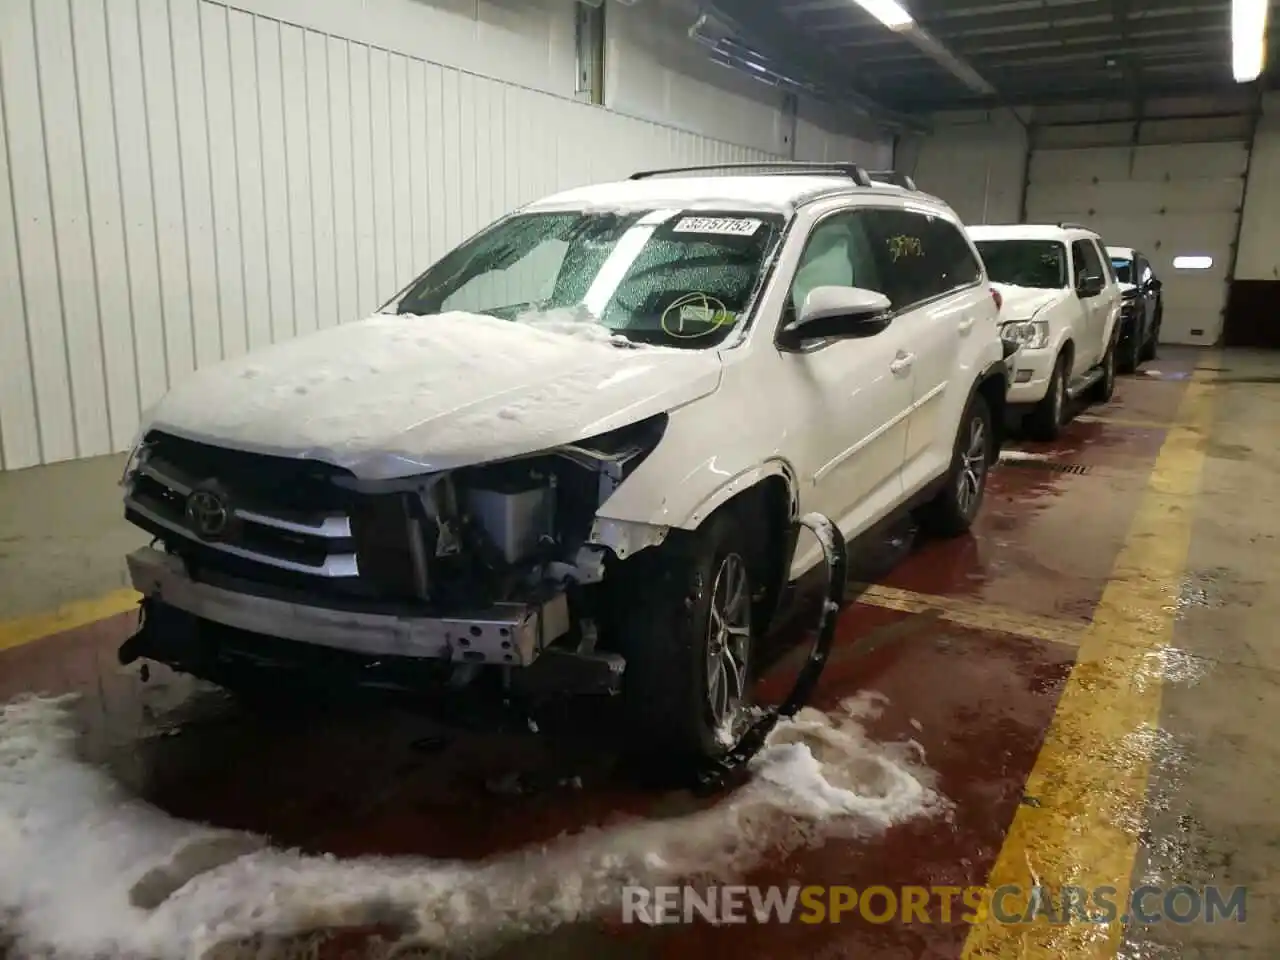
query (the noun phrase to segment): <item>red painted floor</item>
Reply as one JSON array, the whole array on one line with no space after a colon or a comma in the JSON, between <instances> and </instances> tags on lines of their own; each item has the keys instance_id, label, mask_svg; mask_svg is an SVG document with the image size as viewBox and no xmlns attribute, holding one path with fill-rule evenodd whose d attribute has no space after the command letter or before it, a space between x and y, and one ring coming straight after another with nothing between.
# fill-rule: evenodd
<instances>
[{"instance_id":1,"label":"red painted floor","mask_svg":"<svg viewBox=\"0 0 1280 960\"><path fill-rule=\"evenodd\" d=\"M147 684L114 664L115 647L130 632L131 614L0 653L0 702L23 692L80 692L81 750L138 794L177 817L266 834L277 845L345 857L372 854L476 861L555 841L560 835L645 818L673 818L712 806L721 799L642 789L627 781L597 747L558 738L452 735L406 709L329 709L280 714L248 713L220 694L154 667ZM814 706L835 711L845 699L870 693L884 697L880 712L864 722L869 740L908 754L917 749L949 807L945 812L807 848L784 835L742 879L756 884L981 885L1000 847L1074 654L1070 647L957 626L930 614L908 615L858 603L847 608ZM945 543L902 544L878 582L918 592L986 601L1017 611L1086 622L1106 581L1162 437L1157 429L1090 422L1074 423L1059 444L1016 446L1090 469L1082 476L1011 464L994 471L982 519L972 537ZM958 957L965 930L959 923L802 925L623 927L606 917L526 939L512 948L511 956L702 956L721 953L738 957ZM1093 415L1167 421L1176 407L1180 382L1121 382L1118 401ZM367 936L357 930L331 942L325 956L373 957ZM776 699L789 687L793 653L761 679L760 698ZM509 793L512 771L523 771L524 793Z\"/></svg>"}]
</instances>

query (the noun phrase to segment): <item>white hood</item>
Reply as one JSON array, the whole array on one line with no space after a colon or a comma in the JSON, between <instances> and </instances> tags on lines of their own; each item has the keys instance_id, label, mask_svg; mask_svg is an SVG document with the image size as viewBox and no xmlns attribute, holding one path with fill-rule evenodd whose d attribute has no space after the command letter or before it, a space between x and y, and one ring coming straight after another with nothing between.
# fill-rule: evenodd
<instances>
[{"instance_id":1,"label":"white hood","mask_svg":"<svg viewBox=\"0 0 1280 960\"><path fill-rule=\"evenodd\" d=\"M721 369L717 351L646 347L626 349L609 343L601 326L576 324L577 334L465 313L449 313L427 317L379 315L276 345L197 373L159 402L145 428L235 449L322 461L342 467L365 479L387 479L518 456L585 439L706 396L718 387Z\"/></svg>"},{"instance_id":2,"label":"white hood","mask_svg":"<svg viewBox=\"0 0 1280 960\"><path fill-rule=\"evenodd\" d=\"M991 284L1001 295L1003 302L999 320L1003 322L1029 319L1045 307L1066 299L1072 295L1069 290L1033 288L1001 283Z\"/></svg>"}]
</instances>

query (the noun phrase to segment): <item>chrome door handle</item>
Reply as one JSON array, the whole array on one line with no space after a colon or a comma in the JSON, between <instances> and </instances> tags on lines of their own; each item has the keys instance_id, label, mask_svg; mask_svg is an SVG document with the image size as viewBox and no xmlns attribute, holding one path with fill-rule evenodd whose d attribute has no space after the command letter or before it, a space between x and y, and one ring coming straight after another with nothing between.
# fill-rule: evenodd
<instances>
[{"instance_id":1,"label":"chrome door handle","mask_svg":"<svg viewBox=\"0 0 1280 960\"><path fill-rule=\"evenodd\" d=\"M958 327L960 334L967 334L972 328L975 320L971 317L966 317L959 322Z\"/></svg>"},{"instance_id":2,"label":"chrome door handle","mask_svg":"<svg viewBox=\"0 0 1280 960\"><path fill-rule=\"evenodd\" d=\"M904 354L897 357L890 365L890 370L896 375L902 374L910 370L914 362L915 358L913 354Z\"/></svg>"}]
</instances>

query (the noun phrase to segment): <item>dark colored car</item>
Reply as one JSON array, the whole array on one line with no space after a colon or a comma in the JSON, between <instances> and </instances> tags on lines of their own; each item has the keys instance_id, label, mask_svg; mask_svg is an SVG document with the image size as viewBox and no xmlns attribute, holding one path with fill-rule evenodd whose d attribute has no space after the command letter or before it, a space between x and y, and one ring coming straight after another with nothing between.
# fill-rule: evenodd
<instances>
[{"instance_id":1,"label":"dark colored car","mask_svg":"<svg viewBox=\"0 0 1280 960\"><path fill-rule=\"evenodd\" d=\"M1121 331L1117 361L1118 368L1124 372L1134 372L1141 363L1155 358L1160 332L1163 310L1161 281L1156 277L1150 262L1141 252L1130 248L1108 246L1107 251L1122 291Z\"/></svg>"}]
</instances>

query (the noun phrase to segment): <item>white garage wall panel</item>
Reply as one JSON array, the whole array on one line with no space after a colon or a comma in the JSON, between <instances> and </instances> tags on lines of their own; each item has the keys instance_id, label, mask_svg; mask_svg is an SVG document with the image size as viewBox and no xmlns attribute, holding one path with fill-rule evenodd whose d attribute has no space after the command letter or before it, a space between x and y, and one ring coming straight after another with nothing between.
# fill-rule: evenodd
<instances>
[{"instance_id":1,"label":"white garage wall panel","mask_svg":"<svg viewBox=\"0 0 1280 960\"><path fill-rule=\"evenodd\" d=\"M1099 232L1108 244L1142 249L1165 284L1162 341L1206 345L1216 342L1221 332L1234 245L1239 228L1249 144L1245 138L1216 142L1127 144L1126 124L1110 128L1061 128L1073 138L1089 137L1095 144L1109 129L1123 144L1112 146L1038 146L1032 155L1027 194L1027 220L1044 222L1075 221L1084 223ZM1178 139L1194 135L1187 121L1163 121L1163 126L1149 125L1143 132L1144 139ZM1214 259L1211 270L1175 270L1174 258L1186 255L1207 255Z\"/></svg>"},{"instance_id":2,"label":"white garage wall panel","mask_svg":"<svg viewBox=\"0 0 1280 960\"><path fill-rule=\"evenodd\" d=\"M944 199L967 224L1002 224L1019 222L1027 158L1027 133L1022 124L1008 111L972 114L941 114L934 118L935 130L928 136L905 144L899 165L911 172L919 187Z\"/></svg>"},{"instance_id":3,"label":"white garage wall panel","mask_svg":"<svg viewBox=\"0 0 1280 960\"><path fill-rule=\"evenodd\" d=\"M0 470L125 449L144 411L190 371L266 344L367 314L447 249L513 207L560 188L625 175L640 166L774 158L775 109L742 110L720 133L754 129L737 144L573 101L572 2L533 0L527 3L312 0L256 0L258 13L204 0L0 0L0 355ZM509 74L504 82L395 50L405 46ZM860 142L807 131L805 138L829 160ZM303 26L262 14L262 10L307 17ZM703 106L716 114L714 90Z\"/></svg>"},{"instance_id":4,"label":"white garage wall panel","mask_svg":"<svg viewBox=\"0 0 1280 960\"><path fill-rule=\"evenodd\" d=\"M1260 119L1253 144L1235 278L1242 280L1280 281L1280 96L1269 94L1264 98L1264 114Z\"/></svg>"}]
</instances>

